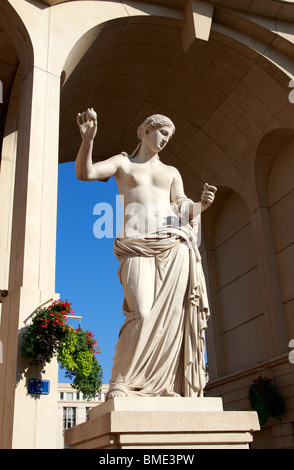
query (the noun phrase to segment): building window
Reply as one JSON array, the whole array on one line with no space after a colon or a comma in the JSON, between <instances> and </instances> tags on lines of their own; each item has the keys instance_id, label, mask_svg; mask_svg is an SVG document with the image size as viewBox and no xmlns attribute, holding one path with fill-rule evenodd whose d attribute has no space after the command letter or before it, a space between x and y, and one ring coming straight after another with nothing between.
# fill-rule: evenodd
<instances>
[{"instance_id":1,"label":"building window","mask_svg":"<svg viewBox=\"0 0 294 470\"><path fill-rule=\"evenodd\" d=\"M66 400L73 400L73 393L69 392L67 392L66 395Z\"/></svg>"},{"instance_id":2,"label":"building window","mask_svg":"<svg viewBox=\"0 0 294 470\"><path fill-rule=\"evenodd\" d=\"M60 400L63 400L64 398L64 392L60 392Z\"/></svg>"},{"instance_id":3,"label":"building window","mask_svg":"<svg viewBox=\"0 0 294 470\"><path fill-rule=\"evenodd\" d=\"M74 407L64 407L63 410L63 430L68 429L76 425L76 408Z\"/></svg>"},{"instance_id":4,"label":"building window","mask_svg":"<svg viewBox=\"0 0 294 470\"><path fill-rule=\"evenodd\" d=\"M86 421L90 420L89 419L89 411L93 408L91 407L86 407Z\"/></svg>"}]
</instances>

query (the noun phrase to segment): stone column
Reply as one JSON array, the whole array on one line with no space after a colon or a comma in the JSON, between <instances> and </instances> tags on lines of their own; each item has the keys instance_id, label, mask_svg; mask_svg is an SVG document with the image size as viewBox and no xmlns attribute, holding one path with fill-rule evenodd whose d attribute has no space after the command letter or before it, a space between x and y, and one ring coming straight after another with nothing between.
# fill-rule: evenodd
<instances>
[{"instance_id":1,"label":"stone column","mask_svg":"<svg viewBox=\"0 0 294 470\"><path fill-rule=\"evenodd\" d=\"M29 369L24 376L24 366L28 365L20 356L21 331L33 310L44 302L57 297L55 293L55 264L57 197L58 156L59 104L60 77L36 67L23 77L21 91L13 214L8 295L4 300L2 306L1 339L3 339L3 361L0 365L0 397L1 401L0 418L0 440L2 448L56 448L57 402L57 390L58 372L57 363L51 362L42 378L50 380L50 394L37 398L27 394L27 382L29 378L38 378L39 371Z\"/></svg>"},{"instance_id":2,"label":"stone column","mask_svg":"<svg viewBox=\"0 0 294 470\"><path fill-rule=\"evenodd\" d=\"M14 187L17 143L19 106L20 80L20 76L18 73L15 78L14 83L10 97L5 126L5 130L2 145L0 172L0 201L1 213L0 236L0 289L3 291L8 289L10 250L13 203ZM2 305L0 304L0 312Z\"/></svg>"}]
</instances>

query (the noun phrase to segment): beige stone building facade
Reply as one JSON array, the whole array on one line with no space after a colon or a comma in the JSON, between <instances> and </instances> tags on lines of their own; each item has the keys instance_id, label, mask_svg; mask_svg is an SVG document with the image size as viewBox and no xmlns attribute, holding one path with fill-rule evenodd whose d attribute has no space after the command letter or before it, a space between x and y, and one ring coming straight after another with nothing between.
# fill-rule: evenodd
<instances>
[{"instance_id":1,"label":"beige stone building facade","mask_svg":"<svg viewBox=\"0 0 294 470\"><path fill-rule=\"evenodd\" d=\"M64 431L74 426L87 421L89 410L105 401L106 394L108 389L108 385L102 385L100 393L95 398L88 400L89 399L84 399L82 393L72 388L71 383L58 383L57 421L57 442L56 446L59 450L65 447L64 440Z\"/></svg>"},{"instance_id":2,"label":"beige stone building facade","mask_svg":"<svg viewBox=\"0 0 294 470\"><path fill-rule=\"evenodd\" d=\"M210 380L206 388L206 395L223 398L225 410L249 410L248 388L259 373L271 377L285 401L287 410L281 421L271 420L255 437L254 446L261 448L294 448L294 364L289 359L290 341L294 339L294 225L293 216L294 194L294 106L293 102L294 50L294 2L286 0L162 0L158 1L46 0L0 0L0 74L1 86L0 121L1 161L0 184L0 288L1 292L0 363L0 448L56 448L57 410L57 364L49 364L45 376L51 383L51 394L34 399L27 394L27 380L39 374L36 369L23 374L24 366L19 354L20 333L31 312L40 304L58 296L55 292L55 267L57 180L57 165L75 159L81 138L75 122L76 113L93 106L99 114L99 129L95 146L95 159L105 158L123 150L131 153L137 142L136 127L151 113L167 114L176 125L176 133L161 159L179 169L184 181L187 195L197 201L205 181L218 187L216 202L202 218L202 257L207 279L212 313L206 338Z\"/></svg>"}]
</instances>

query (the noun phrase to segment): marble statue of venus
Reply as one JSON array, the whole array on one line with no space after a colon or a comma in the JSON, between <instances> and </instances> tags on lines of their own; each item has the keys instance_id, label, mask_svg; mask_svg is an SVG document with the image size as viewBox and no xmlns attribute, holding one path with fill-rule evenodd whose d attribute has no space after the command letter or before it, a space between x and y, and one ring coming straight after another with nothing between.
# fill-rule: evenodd
<instances>
[{"instance_id":1,"label":"marble statue of venus","mask_svg":"<svg viewBox=\"0 0 294 470\"><path fill-rule=\"evenodd\" d=\"M132 155L122 152L104 161L93 163L92 158L93 145L98 126L96 112L91 108L77 116L82 142L76 159L75 168L77 178L85 181L115 178L123 203L124 214L121 233L114 241L114 253L120 262L118 273L124 292L123 310L125 321L121 328L115 350L111 379L107 399L118 396L140 396L144 397L167 396L202 397L205 384L204 335L210 313L204 276L197 241L197 231L201 212L211 205L215 196L216 188L205 183L200 202L195 203L186 197L181 176L177 169L162 162L158 154L166 145L175 131L175 126L169 118L158 114L148 117L137 129L139 143ZM140 210L140 223L134 223L134 210Z\"/></svg>"}]
</instances>

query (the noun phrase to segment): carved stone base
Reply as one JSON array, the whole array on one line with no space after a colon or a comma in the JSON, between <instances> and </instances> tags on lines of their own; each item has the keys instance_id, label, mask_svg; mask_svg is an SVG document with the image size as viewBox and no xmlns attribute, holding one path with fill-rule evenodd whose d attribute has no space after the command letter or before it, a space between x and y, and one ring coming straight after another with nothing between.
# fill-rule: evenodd
<instances>
[{"instance_id":1,"label":"carved stone base","mask_svg":"<svg viewBox=\"0 0 294 470\"><path fill-rule=\"evenodd\" d=\"M148 398L116 397L90 410L88 421L65 431L65 445L72 449L211 449L241 449L248 448L253 439L253 432L260 429L256 412L238 411L223 411L222 398L180 398L164 397Z\"/></svg>"}]
</instances>

